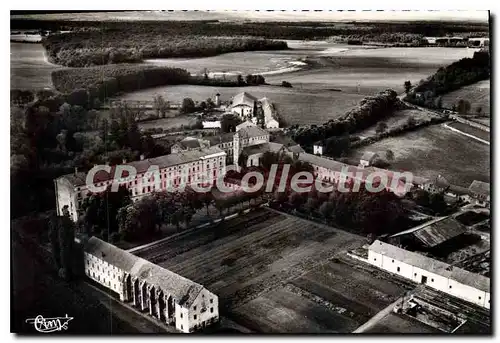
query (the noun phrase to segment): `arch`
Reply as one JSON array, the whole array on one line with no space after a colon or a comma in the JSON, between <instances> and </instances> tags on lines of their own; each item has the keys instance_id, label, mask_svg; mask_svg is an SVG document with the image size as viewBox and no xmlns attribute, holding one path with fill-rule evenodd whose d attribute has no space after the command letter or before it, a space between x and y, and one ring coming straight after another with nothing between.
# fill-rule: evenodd
<instances>
[{"instance_id":1,"label":"arch","mask_svg":"<svg viewBox=\"0 0 500 343\"><path fill-rule=\"evenodd\" d=\"M166 306L167 314L167 323L171 323L174 320L175 316L175 306L173 297L169 294L167 296L167 302Z\"/></svg>"},{"instance_id":2,"label":"arch","mask_svg":"<svg viewBox=\"0 0 500 343\"><path fill-rule=\"evenodd\" d=\"M152 316L156 316L156 304L157 306L156 291L154 284L153 286L148 287L149 309L149 314Z\"/></svg>"},{"instance_id":3,"label":"arch","mask_svg":"<svg viewBox=\"0 0 500 343\"><path fill-rule=\"evenodd\" d=\"M125 274L124 287L124 300L128 302L132 301L133 299L133 291L132 282L130 274Z\"/></svg>"},{"instance_id":4,"label":"arch","mask_svg":"<svg viewBox=\"0 0 500 343\"><path fill-rule=\"evenodd\" d=\"M141 297L140 308L142 311L146 309L148 305L148 298L147 285L146 281L142 281L140 285L140 295Z\"/></svg>"},{"instance_id":5,"label":"arch","mask_svg":"<svg viewBox=\"0 0 500 343\"><path fill-rule=\"evenodd\" d=\"M165 296L163 290L159 289L158 291L157 289L157 314L156 314L158 319L163 322L166 322L166 315L165 311L166 309L166 305Z\"/></svg>"},{"instance_id":6,"label":"arch","mask_svg":"<svg viewBox=\"0 0 500 343\"><path fill-rule=\"evenodd\" d=\"M133 305L137 307L140 307L141 296L140 293L139 281L138 278L134 278L132 283L133 297Z\"/></svg>"}]
</instances>

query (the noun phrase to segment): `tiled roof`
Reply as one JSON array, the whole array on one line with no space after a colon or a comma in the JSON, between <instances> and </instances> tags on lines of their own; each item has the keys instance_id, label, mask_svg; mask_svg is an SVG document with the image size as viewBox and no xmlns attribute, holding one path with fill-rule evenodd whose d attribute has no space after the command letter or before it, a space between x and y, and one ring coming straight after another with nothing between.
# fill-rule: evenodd
<instances>
[{"instance_id":1,"label":"tiled roof","mask_svg":"<svg viewBox=\"0 0 500 343\"><path fill-rule=\"evenodd\" d=\"M91 237L85 245L85 251L119 268L133 276L138 277L149 284L161 289L166 293L171 294L179 305L189 307L203 288L203 286L166 269L154 264L95 237Z\"/></svg>"},{"instance_id":2,"label":"tiled roof","mask_svg":"<svg viewBox=\"0 0 500 343\"><path fill-rule=\"evenodd\" d=\"M227 133L220 134L218 135L210 136L203 138L209 141L211 146L216 145L222 143L233 142L234 132L229 132Z\"/></svg>"},{"instance_id":3,"label":"tiled roof","mask_svg":"<svg viewBox=\"0 0 500 343\"><path fill-rule=\"evenodd\" d=\"M279 152L284 146L281 144L270 142L266 143L264 143L256 145L248 146L242 149L242 153L243 152L249 156L259 153L263 153L268 151L273 152Z\"/></svg>"},{"instance_id":4,"label":"tiled roof","mask_svg":"<svg viewBox=\"0 0 500 343\"><path fill-rule=\"evenodd\" d=\"M165 155L150 159L145 159L124 164L132 166L136 169L137 174L141 174L146 172L150 166L155 165L160 169L192 162L203 159L204 157L216 154L226 154L219 147L213 147L197 150L186 151L174 154ZM80 172L75 175L74 173L61 176L61 178L66 178L74 186L81 186L86 184L86 179L87 173ZM116 166L111 166L111 172L101 171L95 174L94 183L107 181L114 177Z\"/></svg>"},{"instance_id":5,"label":"tiled roof","mask_svg":"<svg viewBox=\"0 0 500 343\"><path fill-rule=\"evenodd\" d=\"M241 128L237 132L237 134L240 135L240 138L248 138L268 135L270 134L266 131L257 126L249 126Z\"/></svg>"},{"instance_id":6,"label":"tiled roof","mask_svg":"<svg viewBox=\"0 0 500 343\"><path fill-rule=\"evenodd\" d=\"M482 181L474 180L469 187L469 190L471 193L485 196L489 197L490 195L490 184Z\"/></svg>"},{"instance_id":7,"label":"tiled roof","mask_svg":"<svg viewBox=\"0 0 500 343\"><path fill-rule=\"evenodd\" d=\"M461 235L467 231L466 227L452 217L441 217L396 234L390 237L396 237L411 234L420 241L427 247L434 247L454 237Z\"/></svg>"},{"instance_id":8,"label":"tiled roof","mask_svg":"<svg viewBox=\"0 0 500 343\"><path fill-rule=\"evenodd\" d=\"M460 283L477 289L486 292L490 293L490 279L482 275L473 273L457 267L453 267L448 264L420 254L402 249L398 247L377 240L370 245L369 250L392 258L399 261L453 280Z\"/></svg>"}]
</instances>

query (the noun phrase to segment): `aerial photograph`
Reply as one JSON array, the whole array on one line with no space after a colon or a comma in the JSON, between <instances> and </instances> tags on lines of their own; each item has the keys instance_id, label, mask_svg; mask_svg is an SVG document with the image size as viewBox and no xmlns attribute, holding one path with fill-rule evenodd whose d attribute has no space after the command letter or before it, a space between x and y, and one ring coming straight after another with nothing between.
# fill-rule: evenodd
<instances>
[{"instance_id":1,"label":"aerial photograph","mask_svg":"<svg viewBox=\"0 0 500 343\"><path fill-rule=\"evenodd\" d=\"M11 11L10 16L10 332L19 335L112 335L135 334L250 335L255 334L492 335L490 292L491 254L491 206L490 87L490 11L209 11L203 10L95 11Z\"/></svg>"}]
</instances>

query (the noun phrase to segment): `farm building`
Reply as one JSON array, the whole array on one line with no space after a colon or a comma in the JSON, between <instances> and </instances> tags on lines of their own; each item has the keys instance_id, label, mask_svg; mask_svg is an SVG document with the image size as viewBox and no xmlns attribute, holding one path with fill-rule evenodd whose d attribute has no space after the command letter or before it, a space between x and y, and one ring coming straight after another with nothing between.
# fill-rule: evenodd
<instances>
[{"instance_id":1,"label":"farm building","mask_svg":"<svg viewBox=\"0 0 500 343\"><path fill-rule=\"evenodd\" d=\"M429 249L438 247L439 245L463 234L467 232L467 228L451 216L447 216L434 219L410 229L400 232L389 237L390 242L394 243L400 246L411 246L423 249Z\"/></svg>"},{"instance_id":2,"label":"farm building","mask_svg":"<svg viewBox=\"0 0 500 343\"><path fill-rule=\"evenodd\" d=\"M322 156L323 154L324 147L322 143L320 142L318 142L313 145L313 154L316 155Z\"/></svg>"},{"instance_id":3,"label":"farm building","mask_svg":"<svg viewBox=\"0 0 500 343\"><path fill-rule=\"evenodd\" d=\"M364 153L360 159L360 164L359 164L361 168L367 167L373 164L374 161L379 158L379 155L376 153L367 151L367 152Z\"/></svg>"},{"instance_id":4,"label":"farm building","mask_svg":"<svg viewBox=\"0 0 500 343\"><path fill-rule=\"evenodd\" d=\"M387 271L393 273L417 283L421 283L437 290L486 308L490 309L490 279L482 275L476 274L434 259L412 252L397 247L393 245L377 240L368 247L368 263Z\"/></svg>"},{"instance_id":5,"label":"farm building","mask_svg":"<svg viewBox=\"0 0 500 343\"><path fill-rule=\"evenodd\" d=\"M201 285L116 247L95 237L91 237L84 245L84 262L85 274L91 279L117 294L121 301L130 303L142 311L146 311L151 316L169 325L175 325L176 329L182 332L187 333L196 331L212 324L218 322L218 297L206 289Z\"/></svg>"},{"instance_id":6,"label":"farm building","mask_svg":"<svg viewBox=\"0 0 500 343\"><path fill-rule=\"evenodd\" d=\"M233 97L231 106L231 110L236 114L242 119L245 120L253 116L255 109L255 104L258 99L246 92L241 92L243 93L239 93Z\"/></svg>"},{"instance_id":7,"label":"farm building","mask_svg":"<svg viewBox=\"0 0 500 343\"><path fill-rule=\"evenodd\" d=\"M439 175L434 179L430 179L419 185L419 189L420 188L431 193L441 193L446 191L450 187L450 183L443 176Z\"/></svg>"},{"instance_id":8,"label":"farm building","mask_svg":"<svg viewBox=\"0 0 500 343\"><path fill-rule=\"evenodd\" d=\"M490 184L482 181L474 180L469 187L470 197L474 200L476 204L483 206L489 207L490 205Z\"/></svg>"}]
</instances>

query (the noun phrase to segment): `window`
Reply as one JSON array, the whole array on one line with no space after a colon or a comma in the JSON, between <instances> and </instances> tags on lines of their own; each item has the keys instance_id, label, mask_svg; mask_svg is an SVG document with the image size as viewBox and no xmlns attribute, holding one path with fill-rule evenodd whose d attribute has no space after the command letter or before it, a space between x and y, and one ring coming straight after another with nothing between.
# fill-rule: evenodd
<instances>
[{"instance_id":1,"label":"window","mask_svg":"<svg viewBox=\"0 0 500 343\"><path fill-rule=\"evenodd\" d=\"M211 313L213 313L213 307L211 307L210 310Z\"/></svg>"},{"instance_id":2,"label":"window","mask_svg":"<svg viewBox=\"0 0 500 343\"><path fill-rule=\"evenodd\" d=\"M451 289L452 287L450 284L449 288Z\"/></svg>"},{"instance_id":3,"label":"window","mask_svg":"<svg viewBox=\"0 0 500 343\"><path fill-rule=\"evenodd\" d=\"M400 267L397 267L397 272L400 272Z\"/></svg>"},{"instance_id":4,"label":"window","mask_svg":"<svg viewBox=\"0 0 500 343\"><path fill-rule=\"evenodd\" d=\"M432 277L431 282L434 282L434 279Z\"/></svg>"},{"instance_id":5,"label":"window","mask_svg":"<svg viewBox=\"0 0 500 343\"><path fill-rule=\"evenodd\" d=\"M197 319L197 315L195 313L194 318L195 321Z\"/></svg>"},{"instance_id":6,"label":"window","mask_svg":"<svg viewBox=\"0 0 500 343\"><path fill-rule=\"evenodd\" d=\"M180 314L180 318L183 318L183 314L181 312Z\"/></svg>"},{"instance_id":7,"label":"window","mask_svg":"<svg viewBox=\"0 0 500 343\"><path fill-rule=\"evenodd\" d=\"M479 296L478 299L481 300L481 296Z\"/></svg>"},{"instance_id":8,"label":"window","mask_svg":"<svg viewBox=\"0 0 500 343\"><path fill-rule=\"evenodd\" d=\"M183 329L183 325L181 323L181 331Z\"/></svg>"},{"instance_id":9,"label":"window","mask_svg":"<svg viewBox=\"0 0 500 343\"><path fill-rule=\"evenodd\" d=\"M193 310L196 311L197 307L195 306L194 305Z\"/></svg>"},{"instance_id":10,"label":"window","mask_svg":"<svg viewBox=\"0 0 500 343\"><path fill-rule=\"evenodd\" d=\"M414 273L414 276L417 276L417 273Z\"/></svg>"},{"instance_id":11,"label":"window","mask_svg":"<svg viewBox=\"0 0 500 343\"><path fill-rule=\"evenodd\" d=\"M374 258L374 261L376 261L376 258Z\"/></svg>"},{"instance_id":12,"label":"window","mask_svg":"<svg viewBox=\"0 0 500 343\"><path fill-rule=\"evenodd\" d=\"M212 304L213 303L213 299L210 299L210 303Z\"/></svg>"}]
</instances>

